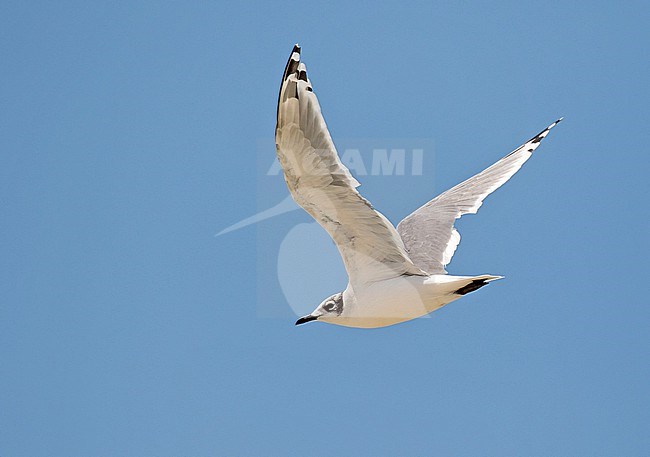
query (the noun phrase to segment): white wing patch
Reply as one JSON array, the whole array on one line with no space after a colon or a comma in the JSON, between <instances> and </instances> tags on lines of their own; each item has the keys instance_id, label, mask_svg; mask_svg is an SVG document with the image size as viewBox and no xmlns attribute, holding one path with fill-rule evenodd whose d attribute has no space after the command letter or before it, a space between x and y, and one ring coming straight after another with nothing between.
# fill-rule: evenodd
<instances>
[{"instance_id":1,"label":"white wing patch","mask_svg":"<svg viewBox=\"0 0 650 457\"><path fill-rule=\"evenodd\" d=\"M410 258L417 266L431 274L446 274L445 267L450 261L460 241L460 235L454 227L454 221L463 215L476 213L486 197L510 179L532 155L535 150L553 127L563 119L559 119L527 142L488 168L436 197L424 205L400 222L397 228Z\"/></svg>"}]
</instances>

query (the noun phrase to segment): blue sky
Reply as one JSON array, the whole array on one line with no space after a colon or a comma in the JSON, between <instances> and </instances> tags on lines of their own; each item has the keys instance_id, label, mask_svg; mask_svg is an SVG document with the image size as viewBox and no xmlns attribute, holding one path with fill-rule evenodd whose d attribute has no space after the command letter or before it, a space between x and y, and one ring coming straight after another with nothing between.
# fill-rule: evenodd
<instances>
[{"instance_id":1,"label":"blue sky","mask_svg":"<svg viewBox=\"0 0 650 457\"><path fill-rule=\"evenodd\" d=\"M0 6L1 277L0 294L0 456L157 456L258 455L648 456L649 393L648 210L648 7L644 2L359 3L335 2L254 3L198 2L3 2ZM277 92L284 64L295 41L303 45L303 57L335 141L373 141L395 147L418 138L428 144L422 176L360 176L362 193L395 223L425 201L497 160L560 116L566 116L520 173L486 201L479 213L458 223L463 239L449 269L454 274L501 274L507 278L422 319L374 332L317 324L294 327L295 313L283 293L283 284L300 284L307 309L345 284L341 263L297 248L307 272L320 267L316 285L307 282L312 275L278 274L279 248L290 230L310 229L308 215L295 211L219 237L214 233L282 200L288 193L281 177L264 174L271 163ZM325 254L329 241L314 232L312 247Z\"/></svg>"}]
</instances>

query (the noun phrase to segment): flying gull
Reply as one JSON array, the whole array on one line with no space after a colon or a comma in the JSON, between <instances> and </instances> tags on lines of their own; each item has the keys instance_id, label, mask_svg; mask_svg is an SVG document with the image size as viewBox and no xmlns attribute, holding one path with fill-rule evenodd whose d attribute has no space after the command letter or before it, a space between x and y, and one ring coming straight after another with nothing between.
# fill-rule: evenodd
<instances>
[{"instance_id":1,"label":"flying gull","mask_svg":"<svg viewBox=\"0 0 650 457\"><path fill-rule=\"evenodd\" d=\"M388 326L423 316L502 277L493 275L465 276L449 276L444 268L450 261L460 241L460 236L454 227L454 221L463 215L476 213L485 198L511 178L531 156L542 140L560 119L487 169L437 196L401 221L396 228L355 189L360 185L343 164L338 156L304 65L300 60L300 47L296 44L287 63L282 80L277 108L276 151L292 198L327 231L337 246L349 278L346 289L327 298L310 314L297 320L296 325L316 320L349 327L372 328Z\"/></svg>"}]
</instances>

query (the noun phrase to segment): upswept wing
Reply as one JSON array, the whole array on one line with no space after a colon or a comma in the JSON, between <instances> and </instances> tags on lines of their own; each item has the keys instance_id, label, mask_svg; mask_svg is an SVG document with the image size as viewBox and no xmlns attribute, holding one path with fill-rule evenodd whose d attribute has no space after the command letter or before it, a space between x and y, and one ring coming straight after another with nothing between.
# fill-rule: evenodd
<instances>
[{"instance_id":1,"label":"upswept wing","mask_svg":"<svg viewBox=\"0 0 650 457\"><path fill-rule=\"evenodd\" d=\"M286 182L293 199L327 231L334 241L341 255L351 283L370 282L394 277L404 274L421 275L425 273L415 266L408 257L401 238L392 224L355 190L360 185L340 161L322 115L318 101L307 76L305 64L300 62L300 48L296 44L286 66L279 95L276 132L276 149Z\"/></svg>"},{"instance_id":2,"label":"upswept wing","mask_svg":"<svg viewBox=\"0 0 650 457\"><path fill-rule=\"evenodd\" d=\"M436 197L412 213L399 223L397 228L411 260L420 268L431 274L446 274L445 266L449 263L460 241L460 235L454 227L454 221L465 214L475 214L482 204L485 198L511 178L531 156L533 152L554 126L562 120L561 118L527 142L488 168Z\"/></svg>"}]
</instances>

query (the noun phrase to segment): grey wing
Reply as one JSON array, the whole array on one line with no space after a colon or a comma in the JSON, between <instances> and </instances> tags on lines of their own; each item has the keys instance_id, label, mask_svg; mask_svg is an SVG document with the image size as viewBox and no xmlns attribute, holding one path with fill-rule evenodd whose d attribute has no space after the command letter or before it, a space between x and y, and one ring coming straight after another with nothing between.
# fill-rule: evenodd
<instances>
[{"instance_id":1,"label":"grey wing","mask_svg":"<svg viewBox=\"0 0 650 457\"><path fill-rule=\"evenodd\" d=\"M306 68L300 61L300 49L296 44L286 66L279 95L276 132L276 150L288 188L294 200L318 222L332 237L341 255L351 282L367 282L390 278L404 274L425 274L410 261L400 237L393 225L355 190L359 185L339 159L321 112L317 98L307 77Z\"/></svg>"},{"instance_id":2,"label":"grey wing","mask_svg":"<svg viewBox=\"0 0 650 457\"><path fill-rule=\"evenodd\" d=\"M527 142L488 168L436 197L399 222L397 229L411 259L417 266L431 274L446 274L445 267L450 261L460 241L460 235L454 227L454 221L465 214L475 214L482 204L485 198L511 178L532 155L533 151L537 148L548 133L562 119L559 119Z\"/></svg>"}]
</instances>

